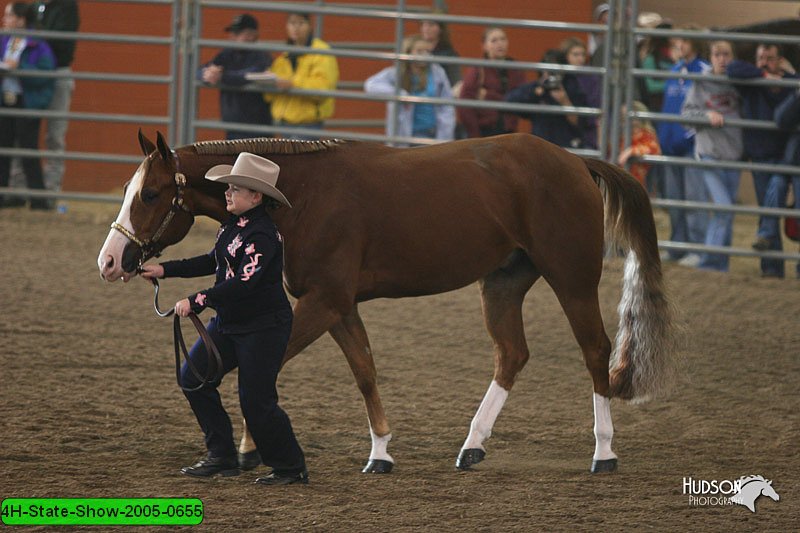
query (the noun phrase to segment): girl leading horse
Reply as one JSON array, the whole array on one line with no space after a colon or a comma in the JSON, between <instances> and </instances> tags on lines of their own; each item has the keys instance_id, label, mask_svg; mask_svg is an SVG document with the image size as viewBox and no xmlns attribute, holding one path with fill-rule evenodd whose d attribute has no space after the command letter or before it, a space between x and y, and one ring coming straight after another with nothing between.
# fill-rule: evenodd
<instances>
[{"instance_id":1,"label":"girl leading horse","mask_svg":"<svg viewBox=\"0 0 800 533\"><path fill-rule=\"evenodd\" d=\"M358 303L375 298L420 296L453 290L479 281L486 326L494 342L494 377L475 415L455 465L463 470L484 459L486 441L516 378L530 356L523 331L522 304L526 292L542 277L553 289L569 321L592 379L596 445L592 472L615 470L617 459L611 447L613 433L610 398L643 401L662 392L669 376L672 342L670 310L664 290L653 216L646 191L624 170L601 161L579 157L541 139L523 133L404 149L363 142L258 140L199 142L172 150L159 133L155 145L140 133L140 143L145 159L127 185L123 204L97 260L105 280L130 279L145 260L186 236L195 215L206 215L221 221L226 215L222 189L202 177L212 165L231 164L240 152L251 152L274 160L282 169L278 184L294 207L271 213L285 240L285 285L296 301L294 324L284 363L328 331L344 352L366 404L373 446L364 472L390 472L395 462L386 450L392 435L376 385L376 371L367 334L358 312ZM613 352L603 325L597 296L605 245L627 250L618 330ZM245 435L240 452L253 449Z\"/></svg>"}]
</instances>

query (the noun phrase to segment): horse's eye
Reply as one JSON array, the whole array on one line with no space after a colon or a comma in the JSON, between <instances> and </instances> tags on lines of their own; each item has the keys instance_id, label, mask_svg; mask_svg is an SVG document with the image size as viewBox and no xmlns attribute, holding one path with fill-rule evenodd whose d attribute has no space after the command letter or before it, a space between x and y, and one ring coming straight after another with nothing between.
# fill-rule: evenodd
<instances>
[{"instance_id":1,"label":"horse's eye","mask_svg":"<svg viewBox=\"0 0 800 533\"><path fill-rule=\"evenodd\" d=\"M146 204L153 202L158 196L158 192L154 189L150 188L146 188L142 190L141 195L142 201Z\"/></svg>"}]
</instances>

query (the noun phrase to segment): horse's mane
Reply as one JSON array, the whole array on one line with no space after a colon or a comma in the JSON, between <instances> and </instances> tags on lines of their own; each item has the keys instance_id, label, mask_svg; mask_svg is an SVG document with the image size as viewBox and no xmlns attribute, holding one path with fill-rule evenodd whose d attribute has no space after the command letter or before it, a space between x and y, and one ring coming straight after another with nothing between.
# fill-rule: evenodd
<instances>
[{"instance_id":1,"label":"horse's mane","mask_svg":"<svg viewBox=\"0 0 800 533\"><path fill-rule=\"evenodd\" d=\"M341 139L319 140L312 141L268 138L258 138L218 141L202 141L191 144L199 155L236 155L242 152L248 152L256 154L300 154L328 150L333 147L347 142Z\"/></svg>"},{"instance_id":2,"label":"horse's mane","mask_svg":"<svg viewBox=\"0 0 800 533\"><path fill-rule=\"evenodd\" d=\"M765 479L762 475L752 475L750 476L742 476L739 481L742 487L747 484L753 481L762 481L768 483L769 481Z\"/></svg>"}]
</instances>

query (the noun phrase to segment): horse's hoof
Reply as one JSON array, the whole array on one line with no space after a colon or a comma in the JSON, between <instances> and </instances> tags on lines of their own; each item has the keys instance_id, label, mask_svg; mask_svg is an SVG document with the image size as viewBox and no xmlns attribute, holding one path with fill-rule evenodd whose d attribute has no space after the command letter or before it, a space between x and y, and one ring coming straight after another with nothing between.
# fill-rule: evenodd
<instances>
[{"instance_id":1,"label":"horse's hoof","mask_svg":"<svg viewBox=\"0 0 800 533\"><path fill-rule=\"evenodd\" d=\"M486 452L481 449L462 449L460 452L456 462L456 468L460 470L469 470L471 466L480 462L484 459Z\"/></svg>"},{"instance_id":2,"label":"horse's hoof","mask_svg":"<svg viewBox=\"0 0 800 533\"><path fill-rule=\"evenodd\" d=\"M617 470L617 458L612 459L602 460L593 460L591 468L591 473L595 474L600 473L609 473Z\"/></svg>"},{"instance_id":3,"label":"horse's hoof","mask_svg":"<svg viewBox=\"0 0 800 533\"><path fill-rule=\"evenodd\" d=\"M377 459L373 460L371 459L362 470L362 473L389 474L392 470L394 465L391 461Z\"/></svg>"},{"instance_id":4,"label":"horse's hoof","mask_svg":"<svg viewBox=\"0 0 800 533\"><path fill-rule=\"evenodd\" d=\"M261 457L257 449L249 452L244 453L238 452L238 464L240 469L244 471L248 471L253 469L257 467L261 464Z\"/></svg>"}]
</instances>

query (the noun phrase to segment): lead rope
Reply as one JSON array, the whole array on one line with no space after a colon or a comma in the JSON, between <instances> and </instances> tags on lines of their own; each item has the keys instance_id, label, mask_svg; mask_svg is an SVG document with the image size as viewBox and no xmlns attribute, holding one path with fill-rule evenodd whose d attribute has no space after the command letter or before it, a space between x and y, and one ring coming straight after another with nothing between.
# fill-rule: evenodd
<instances>
[{"instance_id":1,"label":"lead rope","mask_svg":"<svg viewBox=\"0 0 800 533\"><path fill-rule=\"evenodd\" d=\"M223 365L220 353L198 316L194 313L190 313L188 317L195 327L206 349L208 360L208 368L206 376L202 376L189 357L180 325L180 317L174 312L174 308L163 312L160 308L158 301L160 286L157 279L151 279L154 286L154 310L159 317L166 318L173 315L173 332L176 379L178 385L184 392L194 392L206 385L217 382L222 379ZM194 377L201 382L197 387L191 388L184 387L181 382L181 353Z\"/></svg>"}]
</instances>

